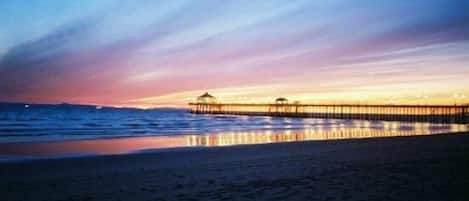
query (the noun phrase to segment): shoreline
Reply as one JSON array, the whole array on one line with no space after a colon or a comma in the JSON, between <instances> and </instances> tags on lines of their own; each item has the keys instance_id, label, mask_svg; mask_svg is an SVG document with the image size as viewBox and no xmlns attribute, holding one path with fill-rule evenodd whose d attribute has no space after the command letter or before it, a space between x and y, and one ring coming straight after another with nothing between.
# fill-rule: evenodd
<instances>
[{"instance_id":1,"label":"shoreline","mask_svg":"<svg viewBox=\"0 0 469 201\"><path fill-rule=\"evenodd\" d=\"M9 162L33 160L40 160L54 158L67 158L86 157L106 155L133 154L133 153L164 150L169 149L184 149L210 147L264 144L304 141L346 140L351 139L380 138L407 136L436 135L454 134L467 132L467 127L462 126L457 130L451 131L445 130L433 131L425 129L419 130L386 130L374 128L356 128L321 130L287 129L272 131L272 130L232 132L198 135L165 135L103 138L36 142L22 142L0 143L0 163L5 162Z\"/></svg>"},{"instance_id":2,"label":"shoreline","mask_svg":"<svg viewBox=\"0 0 469 201\"><path fill-rule=\"evenodd\" d=\"M218 147L203 149L191 149L88 157L41 160L18 163L0 163L0 190L7 200L191 200L361 200L365 199L382 200L467 200L469 193L466 189L469 179L469 160L469 134L459 134L341 140L319 141L311 141Z\"/></svg>"},{"instance_id":3,"label":"shoreline","mask_svg":"<svg viewBox=\"0 0 469 201\"><path fill-rule=\"evenodd\" d=\"M0 133L3 134L0 139L0 145L5 144L18 143L16 144L57 142L70 141L91 140L112 139L141 137L176 136L181 135L198 135L217 134L229 132L259 132L266 131L279 132L287 130L298 131L305 129L328 129L343 128L348 129L352 128L377 129L395 129L401 126L405 129L418 129L422 130L447 129L443 132L465 131L469 131L469 125L453 123L449 124L445 123L412 122L388 121L345 120L343 119L323 119L305 118L289 117L286 119L282 117L277 118L283 119L282 124L286 123L286 125L272 128L270 124L260 127L250 128L224 129L215 129L214 131L198 130L193 132L185 131L178 132L172 131L159 131L147 133L118 132L110 134L98 134L104 130L97 130L97 133L75 133L73 128L68 129L69 135L65 134L58 134L53 131L45 131L37 135L27 135L19 134L13 129L7 133ZM295 125L290 125L292 119L302 119L301 126ZM231 116L241 118L244 115L232 115ZM231 115L222 115L221 117L225 117ZM212 115L216 119L218 115ZM264 116L270 118L276 118L276 117Z\"/></svg>"}]
</instances>

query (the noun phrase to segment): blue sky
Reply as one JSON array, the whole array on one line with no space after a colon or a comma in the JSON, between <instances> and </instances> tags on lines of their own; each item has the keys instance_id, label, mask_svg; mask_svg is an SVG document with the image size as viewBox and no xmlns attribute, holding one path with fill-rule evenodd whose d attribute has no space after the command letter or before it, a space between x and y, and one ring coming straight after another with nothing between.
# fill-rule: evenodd
<instances>
[{"instance_id":1,"label":"blue sky","mask_svg":"<svg viewBox=\"0 0 469 201\"><path fill-rule=\"evenodd\" d=\"M163 105L182 105L201 92L210 91L225 101L267 101L280 95L307 102L328 102L413 103L420 101L442 104L467 101L469 66L468 50L469 22L469 2L456 0L378 1L367 0L351 1L338 0L320 1L114 1L107 0L97 1L12 1L1 1L0 58L0 101L92 103L96 104L147 107Z\"/></svg>"}]
</instances>

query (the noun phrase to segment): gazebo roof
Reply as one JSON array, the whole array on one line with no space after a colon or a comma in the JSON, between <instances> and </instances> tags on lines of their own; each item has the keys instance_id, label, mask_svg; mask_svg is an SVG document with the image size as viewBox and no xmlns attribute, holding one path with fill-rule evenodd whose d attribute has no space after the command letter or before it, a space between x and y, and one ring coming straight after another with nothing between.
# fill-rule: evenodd
<instances>
[{"instance_id":1,"label":"gazebo roof","mask_svg":"<svg viewBox=\"0 0 469 201\"><path fill-rule=\"evenodd\" d=\"M202 95L198 97L201 98L214 98L214 96L210 95L210 94L206 92Z\"/></svg>"},{"instance_id":2,"label":"gazebo roof","mask_svg":"<svg viewBox=\"0 0 469 201\"><path fill-rule=\"evenodd\" d=\"M283 97L280 97L275 100L278 102L283 101L287 101L289 100Z\"/></svg>"}]
</instances>

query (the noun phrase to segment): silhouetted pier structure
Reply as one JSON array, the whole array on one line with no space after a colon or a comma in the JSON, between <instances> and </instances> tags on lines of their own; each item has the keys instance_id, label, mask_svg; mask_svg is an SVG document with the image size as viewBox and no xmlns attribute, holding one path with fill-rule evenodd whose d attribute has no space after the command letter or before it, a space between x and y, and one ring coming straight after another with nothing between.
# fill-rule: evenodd
<instances>
[{"instance_id":1,"label":"silhouetted pier structure","mask_svg":"<svg viewBox=\"0 0 469 201\"><path fill-rule=\"evenodd\" d=\"M301 104L297 103L291 104L284 98L277 98L276 103L268 104L251 104L229 103L216 103L213 96L206 94L198 98L197 103L189 103L190 108L190 112L198 114L217 114L240 115L278 116L283 117L304 117L315 118L338 119L373 120L394 121L421 122L446 123L454 123L465 124L469 123L469 105L461 105L372 105L350 104Z\"/></svg>"}]
</instances>

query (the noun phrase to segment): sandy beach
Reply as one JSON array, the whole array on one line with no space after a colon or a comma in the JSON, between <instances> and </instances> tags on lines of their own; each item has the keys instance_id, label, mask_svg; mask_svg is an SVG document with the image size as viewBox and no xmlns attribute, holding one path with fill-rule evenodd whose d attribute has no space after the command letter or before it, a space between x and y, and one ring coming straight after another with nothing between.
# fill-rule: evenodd
<instances>
[{"instance_id":1,"label":"sandy beach","mask_svg":"<svg viewBox=\"0 0 469 201\"><path fill-rule=\"evenodd\" d=\"M2 196L1 200L12 201L42 200L46 201L63 200L230 200L399 200L407 201L416 200L469 200L469 194L469 136L465 133L445 135L321 141L298 142L206 148L170 149L159 151L121 155L41 160L25 162L0 163L0 189Z\"/></svg>"}]
</instances>

